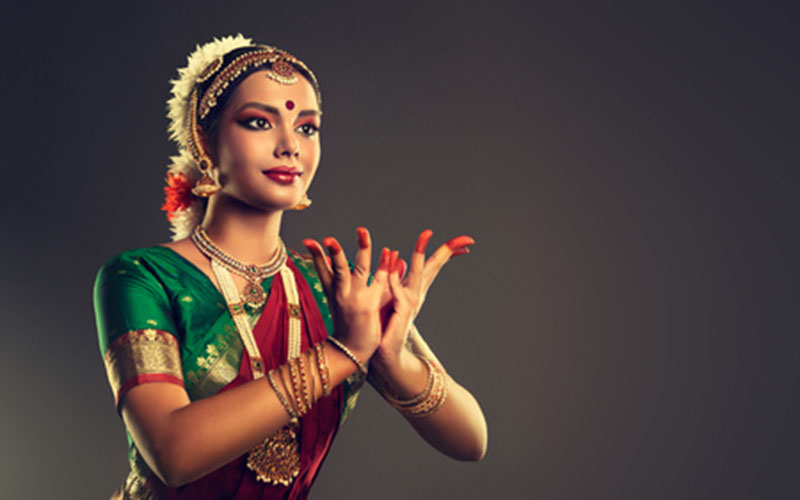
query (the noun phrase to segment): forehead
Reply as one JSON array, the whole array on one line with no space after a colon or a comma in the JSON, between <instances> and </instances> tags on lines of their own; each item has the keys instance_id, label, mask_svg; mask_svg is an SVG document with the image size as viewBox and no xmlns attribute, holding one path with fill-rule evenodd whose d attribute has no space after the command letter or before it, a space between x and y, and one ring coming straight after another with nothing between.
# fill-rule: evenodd
<instances>
[{"instance_id":1,"label":"forehead","mask_svg":"<svg viewBox=\"0 0 800 500\"><path fill-rule=\"evenodd\" d=\"M311 83L298 73L298 81L290 85L279 83L268 77L266 71L256 71L245 78L235 90L230 102L230 108L234 109L239 105L249 102L258 102L279 107L288 100L292 100L300 110L311 109L318 109L318 105L315 92Z\"/></svg>"}]
</instances>

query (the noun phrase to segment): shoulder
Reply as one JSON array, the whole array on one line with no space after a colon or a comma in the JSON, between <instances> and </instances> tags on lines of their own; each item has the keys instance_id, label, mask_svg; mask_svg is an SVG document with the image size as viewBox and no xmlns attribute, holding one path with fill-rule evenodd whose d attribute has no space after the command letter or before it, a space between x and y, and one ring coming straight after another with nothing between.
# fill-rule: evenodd
<instances>
[{"instance_id":1,"label":"shoulder","mask_svg":"<svg viewBox=\"0 0 800 500\"><path fill-rule=\"evenodd\" d=\"M300 264L314 268L313 258L310 253L300 252L296 250L292 249L287 249L289 256L296 262L294 263Z\"/></svg>"},{"instance_id":2,"label":"shoulder","mask_svg":"<svg viewBox=\"0 0 800 500\"><path fill-rule=\"evenodd\" d=\"M135 274L140 273L145 273L155 265L170 260L169 254L170 250L161 246L155 246L128 250L120 253L114 256L104 263L99 270L97 275L98 279L103 278L107 279L111 276L116 276L125 275L131 272Z\"/></svg>"},{"instance_id":3,"label":"shoulder","mask_svg":"<svg viewBox=\"0 0 800 500\"><path fill-rule=\"evenodd\" d=\"M292 249L287 249L290 258L305 277L311 282L316 282L320 280L311 254L307 253L302 253Z\"/></svg>"},{"instance_id":4,"label":"shoulder","mask_svg":"<svg viewBox=\"0 0 800 500\"><path fill-rule=\"evenodd\" d=\"M147 291L160 297L164 296L164 283L178 280L182 271L183 264L180 256L171 249L161 246L155 246L129 250L119 253L104 263L98 271L94 283L94 292L96 301L100 294L113 296L135 290Z\"/></svg>"}]
</instances>

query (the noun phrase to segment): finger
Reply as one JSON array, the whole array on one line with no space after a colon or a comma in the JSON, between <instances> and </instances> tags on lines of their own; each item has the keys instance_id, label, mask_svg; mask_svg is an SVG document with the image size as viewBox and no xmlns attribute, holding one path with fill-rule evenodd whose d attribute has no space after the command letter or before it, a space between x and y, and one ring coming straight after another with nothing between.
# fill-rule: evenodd
<instances>
[{"instance_id":1,"label":"finger","mask_svg":"<svg viewBox=\"0 0 800 500\"><path fill-rule=\"evenodd\" d=\"M397 263L397 273L400 280L403 280L405 273L407 269L407 264L405 260L401 258L400 258Z\"/></svg>"},{"instance_id":2,"label":"finger","mask_svg":"<svg viewBox=\"0 0 800 500\"><path fill-rule=\"evenodd\" d=\"M333 268L334 281L337 291L347 295L350 287L350 273L348 264L344 253L340 245L336 239L332 237L323 238L323 244L327 248L332 260Z\"/></svg>"},{"instance_id":3,"label":"finger","mask_svg":"<svg viewBox=\"0 0 800 500\"><path fill-rule=\"evenodd\" d=\"M333 274L330 264L330 260L325 254L320 244L316 241L312 239L305 239L303 242L304 246L308 249L311 254L320 280L326 293L328 293L332 290Z\"/></svg>"},{"instance_id":4,"label":"finger","mask_svg":"<svg viewBox=\"0 0 800 500\"><path fill-rule=\"evenodd\" d=\"M452 250L474 244L476 242L471 237L464 235L453 238L444 244Z\"/></svg>"},{"instance_id":5,"label":"finger","mask_svg":"<svg viewBox=\"0 0 800 500\"><path fill-rule=\"evenodd\" d=\"M399 276L397 272L398 252L397 251L390 253L388 278L389 288L392 294L394 300L393 301L396 307L399 298L403 296L404 290Z\"/></svg>"},{"instance_id":6,"label":"finger","mask_svg":"<svg viewBox=\"0 0 800 500\"><path fill-rule=\"evenodd\" d=\"M370 287L374 286L381 287L385 286L387 277L389 270L389 263L390 253L389 248L383 247L380 259L377 270L374 276Z\"/></svg>"},{"instance_id":7,"label":"finger","mask_svg":"<svg viewBox=\"0 0 800 500\"><path fill-rule=\"evenodd\" d=\"M389 273L391 274L395 274L396 272L397 267L397 263L399 256L399 251L392 251L390 255L389 266Z\"/></svg>"},{"instance_id":8,"label":"finger","mask_svg":"<svg viewBox=\"0 0 800 500\"><path fill-rule=\"evenodd\" d=\"M441 245L425 263L422 273L422 285L425 290L429 287L445 263L457 252L459 255L465 253L462 250L468 251L467 245L471 245L475 243L471 237L467 236L458 236Z\"/></svg>"},{"instance_id":9,"label":"finger","mask_svg":"<svg viewBox=\"0 0 800 500\"><path fill-rule=\"evenodd\" d=\"M418 289L422 281L422 273L425 262L425 250L429 241L433 234L432 230L426 229L420 235L416 243L414 251L410 260L410 265L407 280L408 285L413 289Z\"/></svg>"},{"instance_id":10,"label":"finger","mask_svg":"<svg viewBox=\"0 0 800 500\"><path fill-rule=\"evenodd\" d=\"M368 279L371 266L371 240L370 235L367 229L363 227L358 227L356 231L357 233L358 245L359 249L357 253L353 273L354 281L362 285L366 284Z\"/></svg>"}]
</instances>

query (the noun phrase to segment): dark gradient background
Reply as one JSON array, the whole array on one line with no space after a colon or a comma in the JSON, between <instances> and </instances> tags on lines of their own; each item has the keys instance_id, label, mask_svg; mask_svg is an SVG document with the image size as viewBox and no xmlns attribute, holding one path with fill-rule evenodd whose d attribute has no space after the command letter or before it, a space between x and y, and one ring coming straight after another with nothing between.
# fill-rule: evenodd
<instances>
[{"instance_id":1,"label":"dark gradient background","mask_svg":"<svg viewBox=\"0 0 800 500\"><path fill-rule=\"evenodd\" d=\"M90 293L96 270L116 252L168 240L168 227L160 210L163 176L174 146L167 141L165 112L170 80L196 43L236 31L288 49L304 59L320 77L325 103L322 165L310 193L315 206L285 219L284 239L295 248L304 237L338 236L353 251L356 225L369 226L377 243L409 251L419 230L433 228L435 245L464 232L478 240L473 252L445 266L417 322L452 374L473 391L485 410L490 430L489 455L480 463L457 463L430 449L371 389L363 392L359 409L340 434L312 494L312 499L800 499L798 212L798 12L787 2L484 2L105 2L4 3L0 9L2 49L2 307L0 477L3 499L106 499L126 474L125 440L98 351Z\"/></svg>"}]
</instances>

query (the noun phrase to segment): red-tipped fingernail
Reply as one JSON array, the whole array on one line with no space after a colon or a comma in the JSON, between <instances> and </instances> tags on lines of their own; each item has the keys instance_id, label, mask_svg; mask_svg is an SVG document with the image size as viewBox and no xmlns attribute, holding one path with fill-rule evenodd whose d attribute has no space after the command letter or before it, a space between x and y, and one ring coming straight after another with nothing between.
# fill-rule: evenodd
<instances>
[{"instance_id":1,"label":"red-tipped fingernail","mask_svg":"<svg viewBox=\"0 0 800 500\"><path fill-rule=\"evenodd\" d=\"M302 242L305 247L311 251L313 251L317 249L317 245L315 244L316 242L312 239L304 239Z\"/></svg>"},{"instance_id":2,"label":"red-tipped fingernail","mask_svg":"<svg viewBox=\"0 0 800 500\"><path fill-rule=\"evenodd\" d=\"M397 267L397 262L399 254L399 251L393 251L390 256L389 269L390 272L395 272Z\"/></svg>"},{"instance_id":3,"label":"red-tipped fingernail","mask_svg":"<svg viewBox=\"0 0 800 500\"><path fill-rule=\"evenodd\" d=\"M336 239L332 237L328 237L323 240L323 244L328 248L331 254L337 254L342 250Z\"/></svg>"},{"instance_id":4,"label":"red-tipped fingernail","mask_svg":"<svg viewBox=\"0 0 800 500\"><path fill-rule=\"evenodd\" d=\"M397 264L397 268L398 276L402 278L404 276L407 266L405 260L401 258L398 262Z\"/></svg>"},{"instance_id":5,"label":"red-tipped fingernail","mask_svg":"<svg viewBox=\"0 0 800 500\"><path fill-rule=\"evenodd\" d=\"M369 234L366 228L362 227L358 227L356 231L357 231L358 244L360 248L365 249L369 247L370 243Z\"/></svg>"},{"instance_id":6,"label":"red-tipped fingernail","mask_svg":"<svg viewBox=\"0 0 800 500\"><path fill-rule=\"evenodd\" d=\"M459 236L450 240L446 244L451 250L455 250L460 247L465 247L463 246L474 244L475 242L471 237L467 236Z\"/></svg>"},{"instance_id":7,"label":"red-tipped fingernail","mask_svg":"<svg viewBox=\"0 0 800 500\"><path fill-rule=\"evenodd\" d=\"M426 247L434 232L429 229L425 229L420 235L417 241L415 248L415 252L424 253Z\"/></svg>"},{"instance_id":8,"label":"red-tipped fingernail","mask_svg":"<svg viewBox=\"0 0 800 500\"><path fill-rule=\"evenodd\" d=\"M389 271L389 249L385 247L382 250L381 256L378 268L379 272L380 270Z\"/></svg>"},{"instance_id":9,"label":"red-tipped fingernail","mask_svg":"<svg viewBox=\"0 0 800 500\"><path fill-rule=\"evenodd\" d=\"M468 248L461 248L454 250L451 256L451 258L457 256L469 253L470 252Z\"/></svg>"}]
</instances>

